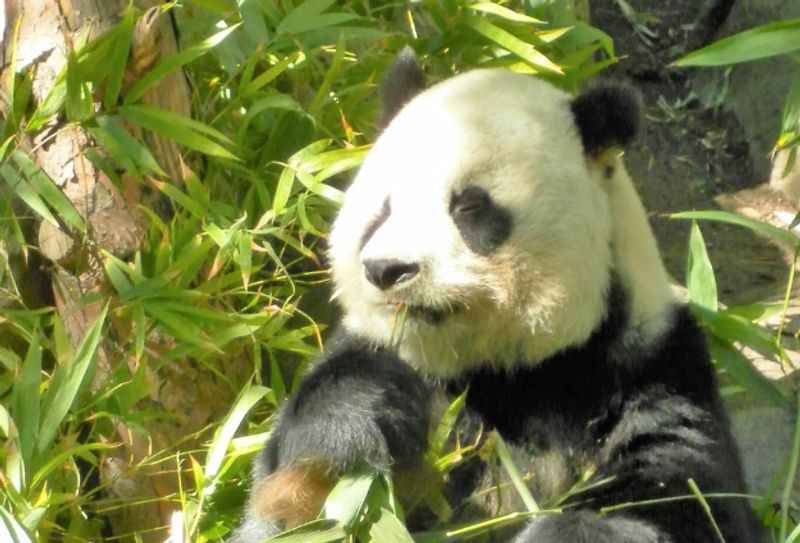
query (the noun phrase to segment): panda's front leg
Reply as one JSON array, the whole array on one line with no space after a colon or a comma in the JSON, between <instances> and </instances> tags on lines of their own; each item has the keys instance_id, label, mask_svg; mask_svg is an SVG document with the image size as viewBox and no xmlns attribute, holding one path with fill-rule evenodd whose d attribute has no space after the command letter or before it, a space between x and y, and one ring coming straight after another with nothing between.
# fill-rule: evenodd
<instances>
[{"instance_id":1,"label":"panda's front leg","mask_svg":"<svg viewBox=\"0 0 800 543\"><path fill-rule=\"evenodd\" d=\"M412 368L387 351L377 351L348 338L323 358L303 380L280 414L266 447L256 461L253 472L253 484L245 520L233 539L237 543L255 542L315 518L338 477L363 468L386 472L413 466L421 460L426 447L430 414L430 395L428 387Z\"/></svg>"},{"instance_id":2,"label":"panda's front leg","mask_svg":"<svg viewBox=\"0 0 800 543\"><path fill-rule=\"evenodd\" d=\"M609 420L608 431L593 435L591 441L597 444L593 457L594 474L585 484L563 503L563 513L535 518L513 543L702 543L723 540L729 543L757 543L765 541L747 502L740 499L715 499L712 494L742 494L744 490L737 452L718 399L691 399L653 384L623 403L616 422ZM698 487L707 497L708 511L693 492Z\"/></svg>"}]
</instances>

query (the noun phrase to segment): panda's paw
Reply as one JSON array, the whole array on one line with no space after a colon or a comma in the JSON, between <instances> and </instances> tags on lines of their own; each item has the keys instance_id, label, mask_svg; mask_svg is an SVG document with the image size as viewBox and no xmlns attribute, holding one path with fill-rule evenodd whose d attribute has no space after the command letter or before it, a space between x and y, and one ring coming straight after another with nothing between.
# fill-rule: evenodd
<instances>
[{"instance_id":1,"label":"panda's paw","mask_svg":"<svg viewBox=\"0 0 800 543\"><path fill-rule=\"evenodd\" d=\"M429 431L430 395L428 387L413 370L393 355L354 344L333 350L306 377L282 410L263 453L255 461L247 517L241 531L250 524L255 534L259 530L281 531L295 527L316 517L329 493L341 475L365 469L387 472L417 465L423 459ZM241 539L241 543L249 543L252 539Z\"/></svg>"},{"instance_id":2,"label":"panda's paw","mask_svg":"<svg viewBox=\"0 0 800 543\"><path fill-rule=\"evenodd\" d=\"M365 467L385 471L416 462L425 452L430 421L430 390L414 370L390 353L365 349L357 343L330 353L302 382L281 415L264 454L266 474L304 463L317 469L321 465L335 476Z\"/></svg>"},{"instance_id":3,"label":"panda's paw","mask_svg":"<svg viewBox=\"0 0 800 543\"><path fill-rule=\"evenodd\" d=\"M671 538L649 523L629 516L601 516L591 511L577 511L551 515L536 519L518 536L514 543L674 543Z\"/></svg>"}]
</instances>

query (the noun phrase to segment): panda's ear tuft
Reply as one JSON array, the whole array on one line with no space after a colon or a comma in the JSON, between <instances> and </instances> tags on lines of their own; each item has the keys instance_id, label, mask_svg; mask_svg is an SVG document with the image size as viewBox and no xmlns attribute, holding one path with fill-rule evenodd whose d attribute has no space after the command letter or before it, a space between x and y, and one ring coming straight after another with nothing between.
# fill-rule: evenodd
<instances>
[{"instance_id":1,"label":"panda's ear tuft","mask_svg":"<svg viewBox=\"0 0 800 543\"><path fill-rule=\"evenodd\" d=\"M410 46L406 46L400 52L385 76L381 87L382 109L382 115L379 128L385 128L394 117L403 107L408 102L425 88L425 77L418 63L416 55Z\"/></svg>"},{"instance_id":2,"label":"panda's ear tuft","mask_svg":"<svg viewBox=\"0 0 800 543\"><path fill-rule=\"evenodd\" d=\"M627 145L637 134L640 122L641 99L639 93L629 86L617 83L603 83L589 89L573 100L571 106L586 154L596 155L611 147Z\"/></svg>"}]
</instances>

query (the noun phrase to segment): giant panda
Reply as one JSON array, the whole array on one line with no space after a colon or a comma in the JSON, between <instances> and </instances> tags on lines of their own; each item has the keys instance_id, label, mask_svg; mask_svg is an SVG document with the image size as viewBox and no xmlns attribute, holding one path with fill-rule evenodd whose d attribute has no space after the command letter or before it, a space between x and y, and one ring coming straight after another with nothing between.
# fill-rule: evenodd
<instances>
[{"instance_id":1,"label":"giant panda","mask_svg":"<svg viewBox=\"0 0 800 543\"><path fill-rule=\"evenodd\" d=\"M385 473L404 474L421 468L437 400L466 392L465 414L487 430L496 430L531 474L530 489L540 503L550 503L582 479L584 490L560 505L563 513L537 516L500 540L521 543L704 543L719 540L711 516L727 543L758 543L763 537L748 503L741 499L710 499L710 517L687 483L692 478L703 493L744 493L742 472L702 333L687 307L675 300L642 204L622 162L620 149L634 138L639 122L638 96L625 86L599 84L574 98L543 80L498 69L480 69L455 76L427 89L413 53L406 49L395 62L384 81L382 131L348 190L329 239L335 298L342 308L341 329L283 409L255 466L246 517L233 539L238 543L255 542L315 518L337 477L366 465ZM482 482L484 465L458 476L460 491L472 491ZM651 503L602 513L602 507L644 501Z\"/></svg>"}]
</instances>

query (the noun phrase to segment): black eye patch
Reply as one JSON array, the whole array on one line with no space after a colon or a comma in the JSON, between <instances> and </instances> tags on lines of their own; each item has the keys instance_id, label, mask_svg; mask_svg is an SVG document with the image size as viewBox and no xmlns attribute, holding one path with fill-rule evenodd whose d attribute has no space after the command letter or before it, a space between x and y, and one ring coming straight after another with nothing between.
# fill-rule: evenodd
<instances>
[{"instance_id":1,"label":"black eye patch","mask_svg":"<svg viewBox=\"0 0 800 543\"><path fill-rule=\"evenodd\" d=\"M359 247L359 251L364 247L377 230L388 218L391 212L390 202L388 196L384 201L379 214L369 223L360 240Z\"/></svg>"},{"instance_id":2,"label":"black eye patch","mask_svg":"<svg viewBox=\"0 0 800 543\"><path fill-rule=\"evenodd\" d=\"M511 216L509 211L497 205L485 190L476 186L469 186L451 198L449 211L452 218L466 244L471 251L483 256L489 255L501 245L510 235L512 226Z\"/></svg>"}]
</instances>

